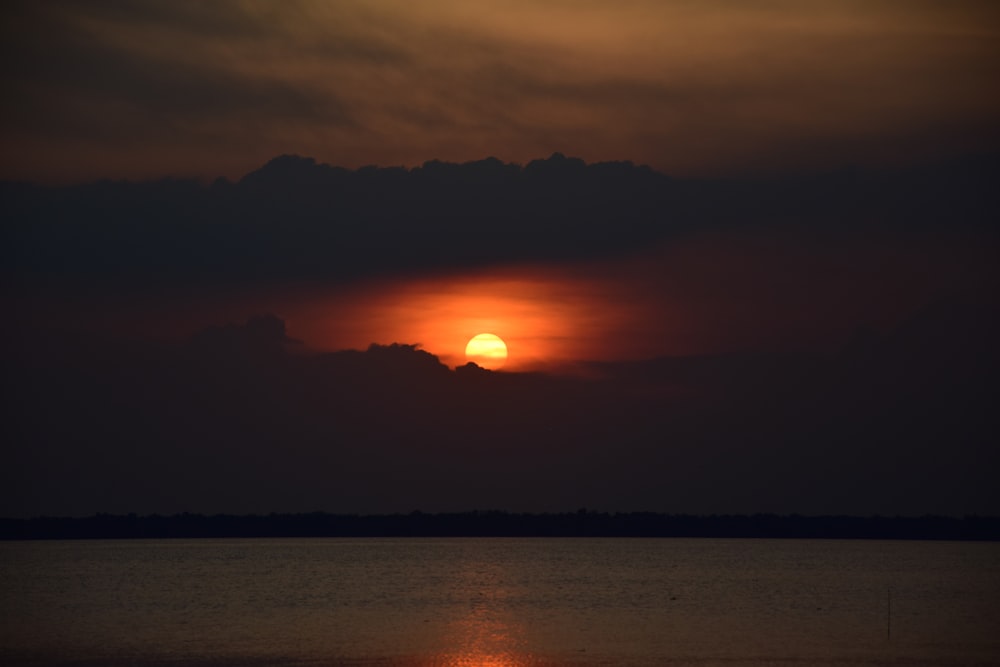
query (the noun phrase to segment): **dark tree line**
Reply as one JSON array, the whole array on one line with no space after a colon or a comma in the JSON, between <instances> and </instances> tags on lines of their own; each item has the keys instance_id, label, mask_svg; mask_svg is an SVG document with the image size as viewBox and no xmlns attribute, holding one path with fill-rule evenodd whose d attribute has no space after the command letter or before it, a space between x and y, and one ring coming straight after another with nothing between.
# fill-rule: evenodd
<instances>
[{"instance_id":1,"label":"dark tree line","mask_svg":"<svg viewBox=\"0 0 1000 667\"><path fill-rule=\"evenodd\" d=\"M186 513L169 516L157 515L142 516L100 514L84 518L62 518L0 519L0 540L52 539L237 538L318 537L668 537L989 540L1000 540L1000 517L884 517L775 515L771 514L698 516L643 512L609 513L581 509L571 513L516 513L501 511L475 511L456 513L423 513L366 515L321 513L252 515L207 515Z\"/></svg>"}]
</instances>

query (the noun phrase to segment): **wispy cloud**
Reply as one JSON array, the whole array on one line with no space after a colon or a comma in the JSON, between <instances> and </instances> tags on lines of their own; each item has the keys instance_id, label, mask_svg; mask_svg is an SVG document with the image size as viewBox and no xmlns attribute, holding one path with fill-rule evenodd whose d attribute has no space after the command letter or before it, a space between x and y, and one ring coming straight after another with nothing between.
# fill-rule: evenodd
<instances>
[{"instance_id":1,"label":"wispy cloud","mask_svg":"<svg viewBox=\"0 0 1000 667\"><path fill-rule=\"evenodd\" d=\"M560 149L591 159L634 159L677 173L931 157L999 146L1000 98L993 93L1000 48L999 11L990 3L840 2L663 3L638 0L622 3L313 2L306 0L261 5L247 2L173 3L154 0L134 3L7 3L2 9L6 95L2 106L5 177L92 177L192 173L236 176L278 152L304 152L336 164L416 164L431 158L466 160L492 155L519 162ZM52 166L68 148L74 151L73 165Z\"/></svg>"}]
</instances>

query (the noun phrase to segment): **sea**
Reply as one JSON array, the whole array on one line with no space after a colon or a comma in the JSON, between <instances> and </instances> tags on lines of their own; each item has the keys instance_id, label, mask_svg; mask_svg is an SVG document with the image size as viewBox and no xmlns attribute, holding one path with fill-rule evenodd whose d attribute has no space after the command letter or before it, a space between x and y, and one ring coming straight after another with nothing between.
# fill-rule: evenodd
<instances>
[{"instance_id":1,"label":"sea","mask_svg":"<svg viewBox=\"0 0 1000 667\"><path fill-rule=\"evenodd\" d=\"M713 539L457 538L32 541L0 543L0 665L130 665L427 667L644 666L1000 665L1000 542Z\"/></svg>"}]
</instances>

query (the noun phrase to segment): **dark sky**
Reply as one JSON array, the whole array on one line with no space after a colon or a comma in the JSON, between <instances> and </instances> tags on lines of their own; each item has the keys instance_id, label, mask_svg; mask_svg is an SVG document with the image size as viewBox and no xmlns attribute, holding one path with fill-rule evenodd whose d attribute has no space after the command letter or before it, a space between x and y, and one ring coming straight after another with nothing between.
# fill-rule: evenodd
<instances>
[{"instance_id":1,"label":"dark sky","mask_svg":"<svg viewBox=\"0 0 1000 667\"><path fill-rule=\"evenodd\" d=\"M8 3L3 7L2 244L4 422L0 516L83 515L98 512L432 511L481 509L892 514L998 514L996 381L999 358L997 15L991 3L561 3L280 3ZM466 365L465 341L485 331L505 339L510 357L495 373Z\"/></svg>"}]
</instances>

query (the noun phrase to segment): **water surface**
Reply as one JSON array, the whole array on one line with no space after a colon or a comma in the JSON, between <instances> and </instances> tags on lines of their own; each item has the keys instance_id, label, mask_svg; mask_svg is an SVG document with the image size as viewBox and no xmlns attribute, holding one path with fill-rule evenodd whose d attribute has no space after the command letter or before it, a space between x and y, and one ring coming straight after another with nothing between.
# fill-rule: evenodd
<instances>
[{"instance_id":1,"label":"water surface","mask_svg":"<svg viewBox=\"0 0 1000 667\"><path fill-rule=\"evenodd\" d=\"M791 540L404 538L384 539L159 540L22 542L0 543L0 662L15 665L97 664L328 665L441 667L567 665L983 665L1000 663L1000 543Z\"/></svg>"}]
</instances>

